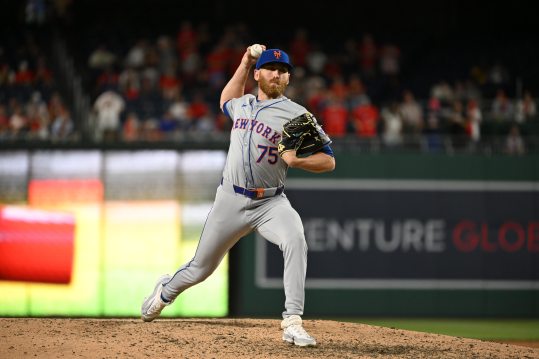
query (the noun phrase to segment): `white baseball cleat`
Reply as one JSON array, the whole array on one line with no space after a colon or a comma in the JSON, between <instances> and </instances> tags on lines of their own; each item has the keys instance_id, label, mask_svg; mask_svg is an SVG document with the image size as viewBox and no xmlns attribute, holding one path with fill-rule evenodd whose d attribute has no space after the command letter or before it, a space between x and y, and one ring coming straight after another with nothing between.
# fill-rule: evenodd
<instances>
[{"instance_id":1,"label":"white baseball cleat","mask_svg":"<svg viewBox=\"0 0 539 359\"><path fill-rule=\"evenodd\" d=\"M316 340L306 332L306 331L302 326L302 318L298 315L293 315L286 318L281 322L281 327L284 331L283 332L283 340L289 343L294 344L300 346L316 346Z\"/></svg>"},{"instance_id":2,"label":"white baseball cleat","mask_svg":"<svg viewBox=\"0 0 539 359\"><path fill-rule=\"evenodd\" d=\"M157 282L151 295L145 298L144 299L141 309L141 317L143 321L148 322L152 321L159 316L161 312L166 306L170 305L174 301L165 302L161 299L161 295L164 284L171 280L172 276L167 274L160 277Z\"/></svg>"}]
</instances>

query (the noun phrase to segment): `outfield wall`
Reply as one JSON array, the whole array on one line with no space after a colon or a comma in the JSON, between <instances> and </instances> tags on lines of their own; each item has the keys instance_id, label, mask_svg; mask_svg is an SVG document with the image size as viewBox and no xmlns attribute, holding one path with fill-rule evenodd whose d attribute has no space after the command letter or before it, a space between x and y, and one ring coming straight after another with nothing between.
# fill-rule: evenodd
<instances>
[{"instance_id":1,"label":"outfield wall","mask_svg":"<svg viewBox=\"0 0 539 359\"><path fill-rule=\"evenodd\" d=\"M331 173L318 175L290 169L286 193L302 217L309 246L306 315L327 316L539 316L539 195L539 156L505 157L388 154L337 154L337 170ZM131 150L33 150L1 151L0 162L0 315L138 316L141 300L159 274L172 271L192 257L224 165L225 151ZM253 235L242 240L232 251L232 260L227 260L206 282L185 292L167 312L166 316L274 316L281 312L284 300L281 279L282 258L278 249Z\"/></svg>"},{"instance_id":2,"label":"outfield wall","mask_svg":"<svg viewBox=\"0 0 539 359\"><path fill-rule=\"evenodd\" d=\"M337 154L337 170L330 174L314 175L294 170L290 171L286 193L302 218L309 247L309 262L307 276L306 314L321 316L510 316L539 317L539 157L402 155L355 155ZM237 283L232 293L233 313L240 315L273 315L283 310L282 257L279 249L257 236L253 236L240 242L234 255L243 265L231 278L231 283Z\"/></svg>"}]
</instances>

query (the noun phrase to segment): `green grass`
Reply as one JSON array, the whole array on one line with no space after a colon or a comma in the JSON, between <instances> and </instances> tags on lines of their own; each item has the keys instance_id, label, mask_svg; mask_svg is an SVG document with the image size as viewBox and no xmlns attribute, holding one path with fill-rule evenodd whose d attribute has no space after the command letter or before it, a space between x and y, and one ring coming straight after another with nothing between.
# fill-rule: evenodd
<instances>
[{"instance_id":1,"label":"green grass","mask_svg":"<svg viewBox=\"0 0 539 359\"><path fill-rule=\"evenodd\" d=\"M353 322L378 326L425 332L477 339L486 340L539 340L539 319L435 319L416 319L408 318L404 319L400 318L393 319L389 318L359 318L346 320Z\"/></svg>"}]
</instances>

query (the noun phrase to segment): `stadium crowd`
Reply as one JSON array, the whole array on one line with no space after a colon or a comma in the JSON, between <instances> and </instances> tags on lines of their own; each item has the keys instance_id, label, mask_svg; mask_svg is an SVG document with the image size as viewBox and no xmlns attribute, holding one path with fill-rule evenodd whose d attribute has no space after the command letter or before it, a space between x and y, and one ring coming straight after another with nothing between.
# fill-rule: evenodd
<instances>
[{"instance_id":1,"label":"stadium crowd","mask_svg":"<svg viewBox=\"0 0 539 359\"><path fill-rule=\"evenodd\" d=\"M27 33L19 39L16 46L8 47L0 46L0 141L19 140L66 140L74 137L74 124L69 108L57 86L54 74L50 67L47 56L36 42L34 37Z\"/></svg>"},{"instance_id":2,"label":"stadium crowd","mask_svg":"<svg viewBox=\"0 0 539 359\"><path fill-rule=\"evenodd\" d=\"M284 43L274 44L288 51L295 65L287 95L311 110L333 138L354 138L388 148L412 147L435 151L478 147L485 138L503 138L504 151L524 154L527 140L539 135L539 121L534 94L525 87L519 87L513 70L495 59L488 63L466 63L465 71L447 76L439 72L428 76L411 67L409 58L414 56L396 41L377 39L376 34L368 32L342 39L342 43L329 45L312 36L306 28L294 28ZM218 108L218 96L249 44L258 40L246 24L230 25L218 33L210 31L209 24L183 21L174 33L126 38L114 43L101 39L84 54L84 62L77 66L92 104L90 119L94 133L90 136L96 141L180 141L185 134L226 133L231 125ZM71 111L56 83L48 55L28 32L15 46L0 46L0 140L78 140L83 126L71 117ZM256 87L253 79L248 79L247 90L252 92Z\"/></svg>"},{"instance_id":3,"label":"stadium crowd","mask_svg":"<svg viewBox=\"0 0 539 359\"><path fill-rule=\"evenodd\" d=\"M433 151L442 149L447 143L454 148L474 146L480 142L482 135L494 136L519 135L522 130L530 135L530 123L537 122L537 109L532 93L524 88L521 93L514 92L514 78L510 70L498 62L482 66L471 64L465 76L449 81L442 77L424 79L422 86L409 87L401 75L405 55L397 42L378 42L374 34L364 33L358 38L344 39L342 47L329 51L322 43L311 38L308 29L296 28L287 43L278 45L288 50L294 63L293 79L287 93L314 113L330 135L335 138L350 136L366 140L378 140L384 147L421 146ZM249 28L243 24L228 26L217 38L210 33L206 23L195 25L185 20L175 34L162 34L152 39L145 37L132 39L123 50L109 48L107 43L100 43L88 56L88 67L92 69L89 88L95 99L95 115L98 138L122 138L126 140L173 140L185 132L220 132L228 130L229 123L216 107L220 91L233 72L247 45L255 41ZM102 105L103 96L115 103L113 116ZM251 78L247 86L248 91L254 91L255 84Z\"/></svg>"}]
</instances>

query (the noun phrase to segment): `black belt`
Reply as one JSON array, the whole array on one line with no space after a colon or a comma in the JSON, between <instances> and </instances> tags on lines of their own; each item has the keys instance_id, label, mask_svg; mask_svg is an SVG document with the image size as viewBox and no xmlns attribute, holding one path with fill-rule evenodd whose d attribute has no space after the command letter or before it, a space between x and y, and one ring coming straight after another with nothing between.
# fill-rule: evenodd
<instances>
[{"instance_id":1,"label":"black belt","mask_svg":"<svg viewBox=\"0 0 539 359\"><path fill-rule=\"evenodd\" d=\"M252 199L259 199L273 197L282 194L284 190L284 186L273 188L254 188L248 189L229 183L227 180L226 183L231 185L235 193L243 195ZM221 182L222 186L224 181L222 178Z\"/></svg>"}]
</instances>

